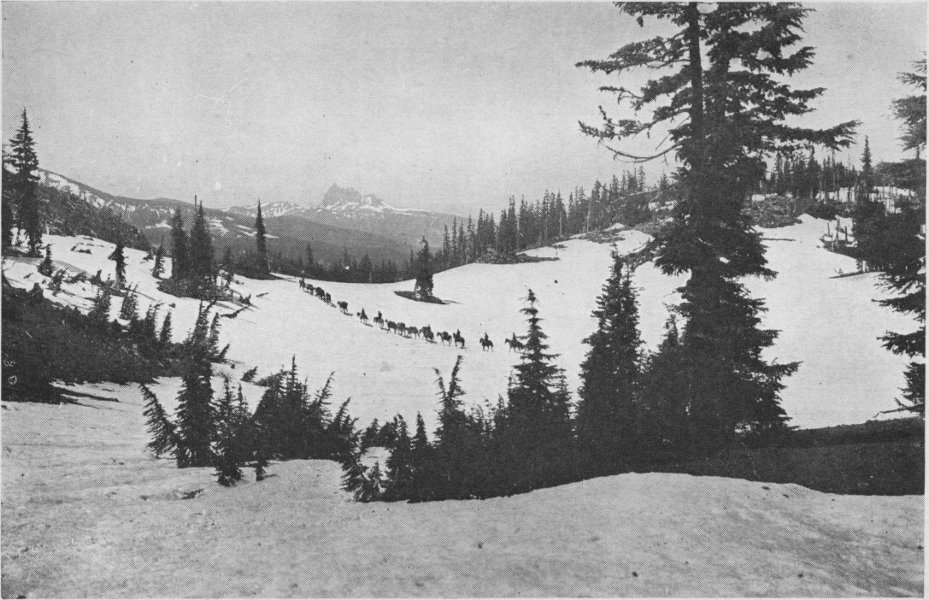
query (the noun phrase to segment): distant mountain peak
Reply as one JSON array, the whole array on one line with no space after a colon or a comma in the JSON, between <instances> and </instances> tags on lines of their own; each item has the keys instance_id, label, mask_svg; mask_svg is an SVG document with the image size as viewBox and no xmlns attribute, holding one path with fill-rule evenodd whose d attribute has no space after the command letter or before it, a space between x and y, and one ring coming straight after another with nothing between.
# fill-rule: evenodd
<instances>
[{"instance_id":1,"label":"distant mountain peak","mask_svg":"<svg viewBox=\"0 0 929 600\"><path fill-rule=\"evenodd\" d=\"M341 187L334 182L326 192L319 207L334 211L368 210L370 211L397 210L390 206L383 200L372 194L363 195L358 191L351 187Z\"/></svg>"}]
</instances>

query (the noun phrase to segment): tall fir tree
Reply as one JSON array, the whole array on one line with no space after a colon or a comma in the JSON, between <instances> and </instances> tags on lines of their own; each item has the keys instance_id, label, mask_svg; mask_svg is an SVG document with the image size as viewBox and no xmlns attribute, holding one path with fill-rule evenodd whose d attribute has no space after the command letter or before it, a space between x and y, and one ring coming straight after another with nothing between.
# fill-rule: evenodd
<instances>
[{"instance_id":1,"label":"tall fir tree","mask_svg":"<svg viewBox=\"0 0 929 600\"><path fill-rule=\"evenodd\" d=\"M190 272L190 250L187 233L184 228L184 220L179 206L173 214L171 226L172 246L172 269L171 278L176 281L188 279Z\"/></svg>"},{"instance_id":2,"label":"tall fir tree","mask_svg":"<svg viewBox=\"0 0 929 600\"><path fill-rule=\"evenodd\" d=\"M868 136L865 136L865 140L861 158L862 165L857 193L858 195L857 202L867 201L872 190L875 184L875 177L869 140Z\"/></svg>"},{"instance_id":3,"label":"tall fir tree","mask_svg":"<svg viewBox=\"0 0 929 600\"><path fill-rule=\"evenodd\" d=\"M810 66L814 52L811 47L790 48L801 40L803 18L811 11L794 3L763 4L725 3L702 7L693 2L685 4L655 3L624 3L620 8L643 25L652 16L677 28L671 37L657 37L627 44L607 59L578 63L583 67L609 74L644 68L666 72L635 91L619 86L608 87L636 118L612 119L601 107L604 123L600 128L581 123L582 131L606 143L616 156L643 162L675 151L682 166L677 177L685 193L675 207L671 221L656 237L656 263L666 274L691 274L681 291L680 313L685 319L680 370L688 377L687 400L692 451L705 452L730 442L739 431L767 431L783 427L787 418L778 401L783 378L796 370L797 364L767 363L761 353L774 342L776 332L759 328L763 303L750 297L740 279L746 276L772 277L776 274L767 267L761 239L742 210L756 182L763 177L765 158L779 151L817 145L833 148L847 146L856 123L851 121L821 131L789 125L788 119L810 112L809 103L824 91L794 89L782 79ZM631 153L614 144L651 131L657 127L668 127L670 144L651 156Z\"/></svg>"},{"instance_id":4,"label":"tall fir tree","mask_svg":"<svg viewBox=\"0 0 929 600\"><path fill-rule=\"evenodd\" d=\"M591 346L581 366L581 383L576 415L576 431L582 463L587 474L605 474L632 462L639 443L639 382L642 364L642 356L637 297L632 285L631 274L620 256L614 252L612 271L597 302L593 315L597 320L597 330L583 341Z\"/></svg>"},{"instance_id":5,"label":"tall fir tree","mask_svg":"<svg viewBox=\"0 0 929 600\"><path fill-rule=\"evenodd\" d=\"M554 362L556 355L548 353L547 335L542 331L536 296L530 288L527 297L527 305L521 311L527 318L527 331L520 363L514 367L514 376L508 390L508 402L498 435L507 455L504 459L509 471L505 476L510 492L520 492L566 482L573 477L574 452L572 426L570 416L570 401L564 382L564 374Z\"/></svg>"},{"instance_id":6,"label":"tall fir tree","mask_svg":"<svg viewBox=\"0 0 929 600\"><path fill-rule=\"evenodd\" d=\"M900 74L901 81L917 89L917 93L894 101L895 116L904 122L904 133L902 138L904 150L916 150L916 159L908 162L914 165L916 197L902 205L897 213L888 216L886 229L892 232L887 236L892 246L881 277L884 288L897 296L879 301L882 305L904 314L912 315L919 324L915 331L907 333L889 332L883 337L884 347L897 354L903 354L912 359L905 371L905 385L902 391L903 400L898 400L901 409L925 415L925 380L926 252L924 228L926 223L925 202L926 176L925 162L919 160L919 154L926 146L926 59L915 62L913 72Z\"/></svg>"},{"instance_id":7,"label":"tall fir tree","mask_svg":"<svg viewBox=\"0 0 929 600\"><path fill-rule=\"evenodd\" d=\"M152 276L156 279L160 279L163 273L164 267L163 263L164 259L164 239L162 235L161 241L156 251L152 271Z\"/></svg>"},{"instance_id":8,"label":"tall fir tree","mask_svg":"<svg viewBox=\"0 0 929 600\"><path fill-rule=\"evenodd\" d=\"M257 268L259 273L265 275L270 272L267 250L266 239L266 232L261 207L261 203L259 198L255 223L256 239L256 254Z\"/></svg>"},{"instance_id":9,"label":"tall fir tree","mask_svg":"<svg viewBox=\"0 0 929 600\"><path fill-rule=\"evenodd\" d=\"M211 237L201 201L198 206L196 195L194 199L195 213L189 237L191 275L202 285L211 281L214 270L213 266L214 254Z\"/></svg>"},{"instance_id":10,"label":"tall fir tree","mask_svg":"<svg viewBox=\"0 0 929 600\"><path fill-rule=\"evenodd\" d=\"M10 151L7 157L11 170L10 175L13 200L17 210L16 221L21 233L25 234L28 243L30 256L38 256L38 249L42 240L42 211L37 193L39 178L38 173L39 163L35 148L35 143L29 123L27 111L23 108L21 125L10 141Z\"/></svg>"},{"instance_id":11,"label":"tall fir tree","mask_svg":"<svg viewBox=\"0 0 929 600\"><path fill-rule=\"evenodd\" d=\"M888 216L884 228L892 234L888 236L890 241L889 256L881 276L882 285L891 293L898 294L893 297L880 300L880 304L897 312L912 316L918 323L917 329L906 333L888 332L881 338L885 348L896 354L902 354L912 359L905 371L905 385L902 391L903 400L898 400L901 409L925 415L925 317L926 313L925 270L926 252L925 237L921 229L926 221L924 196L903 206L899 212Z\"/></svg>"}]
</instances>

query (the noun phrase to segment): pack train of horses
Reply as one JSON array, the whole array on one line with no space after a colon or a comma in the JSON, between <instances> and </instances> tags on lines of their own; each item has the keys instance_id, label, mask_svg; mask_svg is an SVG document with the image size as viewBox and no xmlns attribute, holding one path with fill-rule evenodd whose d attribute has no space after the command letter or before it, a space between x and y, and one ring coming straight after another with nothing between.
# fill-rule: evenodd
<instances>
[{"instance_id":1,"label":"pack train of horses","mask_svg":"<svg viewBox=\"0 0 929 600\"><path fill-rule=\"evenodd\" d=\"M421 339L429 343L439 343L462 349L466 349L466 341L459 329L452 333L445 331L433 331L430 325L420 327L407 325L403 322L397 322L385 318L380 310L375 317L370 318L364 308L354 314L364 326L375 326L384 331L412 339ZM333 302L330 294L321 287L308 283L303 279L299 279L300 288L330 306L339 309L342 314L351 315L348 302L344 301ZM504 340L511 352L522 352L525 348L525 344L521 342L514 332L510 338ZM483 351L493 351L495 345L485 331L483 337L479 338L479 342Z\"/></svg>"}]
</instances>

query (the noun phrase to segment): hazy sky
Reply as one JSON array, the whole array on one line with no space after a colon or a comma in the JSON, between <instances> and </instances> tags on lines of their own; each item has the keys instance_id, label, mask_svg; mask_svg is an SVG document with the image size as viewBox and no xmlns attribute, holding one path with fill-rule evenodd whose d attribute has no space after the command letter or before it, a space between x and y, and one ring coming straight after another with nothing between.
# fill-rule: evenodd
<instances>
[{"instance_id":1,"label":"hazy sky","mask_svg":"<svg viewBox=\"0 0 929 600\"><path fill-rule=\"evenodd\" d=\"M144 198L160 196L188 199L197 193L209 207L279 200L316 204L332 182L375 193L398 206L420 206L464 213L482 207L499 208L510 193L535 198L546 188L567 190L627 168L578 132L577 119L597 122L597 105L612 101L595 89L610 80L573 67L576 61L604 56L644 32L609 3L496 3L173 3L3 2L3 138L11 138L23 106L29 109L41 165L112 193ZM877 160L899 159L899 124L891 117L890 100L911 93L895 78L926 50L926 3L814 4L817 11L806 20L807 42L818 48L815 66L796 79L795 85L828 87L809 123L816 126L860 118ZM656 176L662 165L645 167Z\"/></svg>"}]
</instances>

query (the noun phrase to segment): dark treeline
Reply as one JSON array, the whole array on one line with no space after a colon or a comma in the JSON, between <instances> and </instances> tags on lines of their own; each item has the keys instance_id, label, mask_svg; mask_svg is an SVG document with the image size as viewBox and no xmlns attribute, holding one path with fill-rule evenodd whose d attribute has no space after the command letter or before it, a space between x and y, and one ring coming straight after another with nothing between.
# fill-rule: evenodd
<instances>
[{"instance_id":1,"label":"dark treeline","mask_svg":"<svg viewBox=\"0 0 929 600\"><path fill-rule=\"evenodd\" d=\"M542 197L532 202L523 198L518 202L512 196L497 218L492 212L479 211L476 222L470 216L465 220L454 220L451 227L446 227L441 248L435 252L434 263L436 272L474 262L513 262L516 253L550 244L577 234L598 230L618 222L631 227L652 219L649 204L660 198L660 194L669 190L671 185L664 174L655 186L646 189L644 167L640 169L623 172L621 178L614 175L608 185L596 180L589 193L582 187L576 188L565 198L561 192L545 192Z\"/></svg>"},{"instance_id":2,"label":"dark treeline","mask_svg":"<svg viewBox=\"0 0 929 600\"><path fill-rule=\"evenodd\" d=\"M117 290L112 282L103 282L96 276L90 279L99 286L89 314L82 314L76 307L66 308L45 297L45 293L57 294L67 276L62 269L48 275L51 279L45 292L37 283L31 291L17 290L4 279L2 287L3 367L3 398L16 401L62 402L64 398L55 383L76 383L109 381L121 383L152 381L155 377L176 376L180 372L182 357L180 345L172 343L172 324L170 311L158 325L161 306L153 305L140 315L135 292L131 290ZM110 320L112 302L120 299L116 292L122 293L118 319ZM68 284L84 280L82 275L67 278Z\"/></svg>"},{"instance_id":3,"label":"dark treeline","mask_svg":"<svg viewBox=\"0 0 929 600\"><path fill-rule=\"evenodd\" d=\"M351 283L392 283L409 277L410 269L408 261L401 265L390 259L372 260L366 251L359 259L346 248L337 260L317 261L311 244L307 244L304 255L286 256L281 249L269 258L271 270L282 274L309 278L317 280ZM243 259L247 263L251 261L250 257L247 253ZM225 262L232 259L230 250Z\"/></svg>"}]
</instances>

